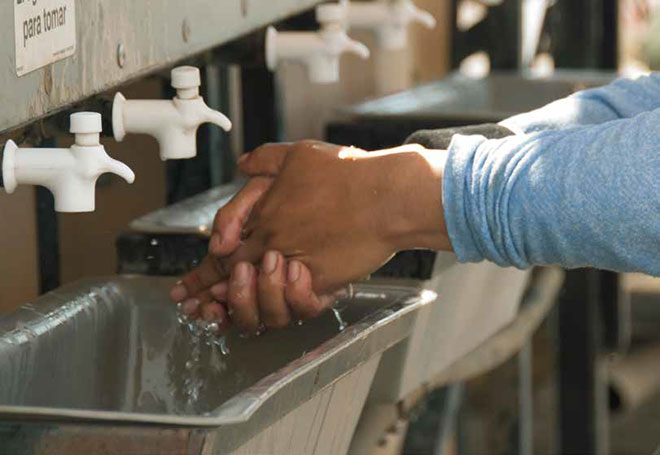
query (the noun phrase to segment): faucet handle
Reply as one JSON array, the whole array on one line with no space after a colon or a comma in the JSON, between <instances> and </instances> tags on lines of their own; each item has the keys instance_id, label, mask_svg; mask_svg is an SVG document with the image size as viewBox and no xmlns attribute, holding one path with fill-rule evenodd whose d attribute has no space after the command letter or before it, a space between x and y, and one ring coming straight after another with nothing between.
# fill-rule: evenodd
<instances>
[{"instance_id":1,"label":"faucet handle","mask_svg":"<svg viewBox=\"0 0 660 455\"><path fill-rule=\"evenodd\" d=\"M76 134L85 134L102 133L102 121L101 114L94 112L78 112L70 115L70 132Z\"/></svg>"},{"instance_id":2,"label":"faucet handle","mask_svg":"<svg viewBox=\"0 0 660 455\"><path fill-rule=\"evenodd\" d=\"M196 98L199 94L199 88L201 85L201 78L199 69L191 66L183 66L172 69L171 74L171 86L177 90L177 97L181 99L189 99Z\"/></svg>"},{"instance_id":3,"label":"faucet handle","mask_svg":"<svg viewBox=\"0 0 660 455\"><path fill-rule=\"evenodd\" d=\"M327 25L336 24L345 26L347 17L347 3L330 3L318 5L315 12L317 22L322 25Z\"/></svg>"},{"instance_id":4,"label":"faucet handle","mask_svg":"<svg viewBox=\"0 0 660 455\"><path fill-rule=\"evenodd\" d=\"M78 112L70 115L70 133L75 134L75 144L81 146L95 146L100 145L100 134L102 131L102 119L100 114L95 112Z\"/></svg>"}]
</instances>

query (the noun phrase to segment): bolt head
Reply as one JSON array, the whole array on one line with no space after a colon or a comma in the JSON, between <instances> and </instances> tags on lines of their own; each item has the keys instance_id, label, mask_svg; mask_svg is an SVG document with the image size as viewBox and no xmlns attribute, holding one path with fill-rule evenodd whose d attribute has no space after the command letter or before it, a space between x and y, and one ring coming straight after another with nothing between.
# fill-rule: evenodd
<instances>
[{"instance_id":1,"label":"bolt head","mask_svg":"<svg viewBox=\"0 0 660 455\"><path fill-rule=\"evenodd\" d=\"M117 50L117 63L120 68L123 68L125 64L126 54L126 52L125 47L123 43L119 43Z\"/></svg>"}]
</instances>

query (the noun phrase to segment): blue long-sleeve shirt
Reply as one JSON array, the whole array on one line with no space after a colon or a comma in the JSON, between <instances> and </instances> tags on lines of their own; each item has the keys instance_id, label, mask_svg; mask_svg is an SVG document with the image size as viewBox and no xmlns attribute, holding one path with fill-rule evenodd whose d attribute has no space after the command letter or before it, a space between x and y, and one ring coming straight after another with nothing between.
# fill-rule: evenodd
<instances>
[{"instance_id":1,"label":"blue long-sleeve shirt","mask_svg":"<svg viewBox=\"0 0 660 455\"><path fill-rule=\"evenodd\" d=\"M660 74L634 80L620 80L605 87L584 91L535 111L506 120L501 124L520 134L503 139L487 140L481 136L454 136L450 146L443 182L443 200L447 225L453 247L460 261L475 262L487 259L502 265L525 268L535 264L557 264L567 267L589 266L620 271L639 271L660 276L660 108Z\"/></svg>"}]
</instances>

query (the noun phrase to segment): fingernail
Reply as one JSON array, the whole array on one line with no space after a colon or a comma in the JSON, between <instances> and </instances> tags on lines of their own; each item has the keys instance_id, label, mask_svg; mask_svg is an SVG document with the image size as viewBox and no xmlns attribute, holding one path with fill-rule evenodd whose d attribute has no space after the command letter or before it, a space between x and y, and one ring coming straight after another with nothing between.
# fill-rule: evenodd
<instances>
[{"instance_id":1,"label":"fingernail","mask_svg":"<svg viewBox=\"0 0 660 455\"><path fill-rule=\"evenodd\" d=\"M249 277L249 269L247 263L240 263L235 267L234 282L238 285L244 285L248 283Z\"/></svg>"},{"instance_id":2,"label":"fingernail","mask_svg":"<svg viewBox=\"0 0 660 455\"><path fill-rule=\"evenodd\" d=\"M288 281L292 283L297 281L299 279L301 271L300 270L300 264L296 262L292 262L289 266L288 273Z\"/></svg>"},{"instance_id":3,"label":"fingernail","mask_svg":"<svg viewBox=\"0 0 660 455\"><path fill-rule=\"evenodd\" d=\"M182 312L189 315L195 313L200 303L200 300L195 298L191 298L182 302Z\"/></svg>"},{"instance_id":4,"label":"fingernail","mask_svg":"<svg viewBox=\"0 0 660 455\"><path fill-rule=\"evenodd\" d=\"M271 274L275 271L278 261L278 254L273 251L269 251L265 254L262 265L262 270L267 274Z\"/></svg>"},{"instance_id":5,"label":"fingernail","mask_svg":"<svg viewBox=\"0 0 660 455\"><path fill-rule=\"evenodd\" d=\"M179 302L183 300L188 296L188 292L182 282L177 282L175 286L171 289L170 295L171 299L176 302Z\"/></svg>"},{"instance_id":6,"label":"fingernail","mask_svg":"<svg viewBox=\"0 0 660 455\"><path fill-rule=\"evenodd\" d=\"M217 284L211 287L210 291L213 296L217 299L224 300L225 298L226 300L228 287L227 282L223 281L223 282Z\"/></svg>"},{"instance_id":7,"label":"fingernail","mask_svg":"<svg viewBox=\"0 0 660 455\"><path fill-rule=\"evenodd\" d=\"M249 155L250 154L244 154L240 156L237 162L239 165L242 164L248 159Z\"/></svg>"}]
</instances>

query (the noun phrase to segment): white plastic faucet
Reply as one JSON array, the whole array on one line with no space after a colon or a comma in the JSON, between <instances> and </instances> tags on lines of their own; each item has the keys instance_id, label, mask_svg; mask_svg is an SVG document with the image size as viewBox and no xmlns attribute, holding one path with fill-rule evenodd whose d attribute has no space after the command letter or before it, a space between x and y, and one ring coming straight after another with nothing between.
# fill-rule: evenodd
<instances>
[{"instance_id":1,"label":"white plastic faucet","mask_svg":"<svg viewBox=\"0 0 660 455\"><path fill-rule=\"evenodd\" d=\"M278 32L272 27L268 28L266 36L266 61L269 69L274 72L281 61L297 61L307 65L310 82L321 84L335 83L339 80L339 64L341 55L346 52L353 53L364 59L370 58L370 50L363 44L350 38L346 32L346 8L341 3L319 5L316 10L316 19L322 25L318 32Z\"/></svg>"},{"instance_id":2,"label":"white plastic faucet","mask_svg":"<svg viewBox=\"0 0 660 455\"><path fill-rule=\"evenodd\" d=\"M2 166L4 184L6 192L12 194L19 184L38 185L46 187L53 193L55 200L55 210L59 212L92 212L95 208L95 185L99 176L107 172L117 174L129 183L133 183L135 176L132 170L124 164L109 157L104 148L100 143L100 134L102 130L101 115L93 112L81 112L70 115L70 132L75 134L75 143L68 149L46 148L20 148L10 139L4 147Z\"/></svg>"},{"instance_id":3,"label":"white plastic faucet","mask_svg":"<svg viewBox=\"0 0 660 455\"><path fill-rule=\"evenodd\" d=\"M367 30L372 30L376 32L378 42L381 47L391 50L401 50L407 46L408 36L408 26L415 21L431 29L436 26L436 20L430 13L419 8L410 0L376 0L365 2L351 2L347 0L342 0L341 4L347 9L346 18L348 29Z\"/></svg>"},{"instance_id":4,"label":"white plastic faucet","mask_svg":"<svg viewBox=\"0 0 660 455\"><path fill-rule=\"evenodd\" d=\"M160 147L161 160L194 158L197 154L196 135L199 126L204 123L213 123L228 132L232 126L230 120L223 114L208 107L199 93L201 82L199 68L184 66L175 68L171 72L172 87L177 90L177 95L171 100L128 100L119 92L115 95L112 115L114 138L121 143L127 133L141 133L150 135L156 138Z\"/></svg>"}]
</instances>

